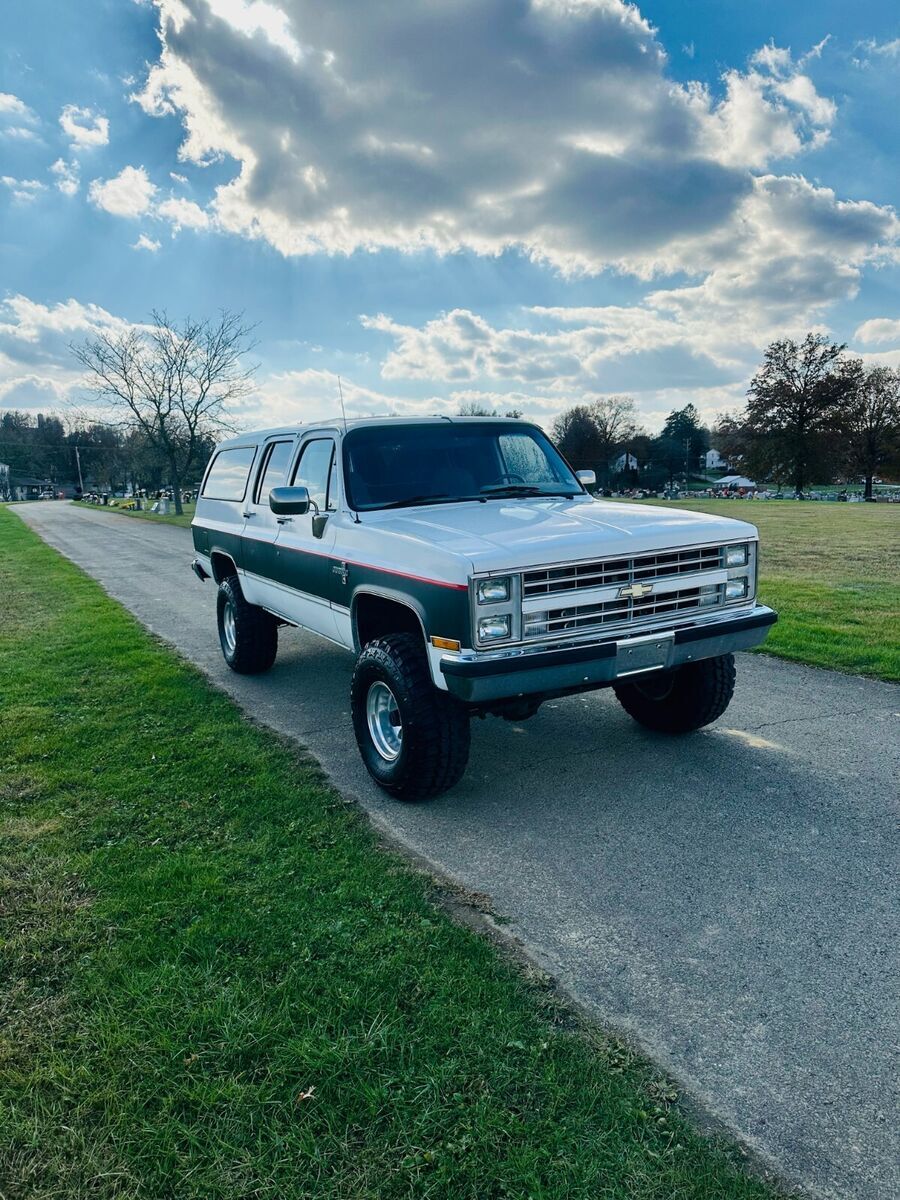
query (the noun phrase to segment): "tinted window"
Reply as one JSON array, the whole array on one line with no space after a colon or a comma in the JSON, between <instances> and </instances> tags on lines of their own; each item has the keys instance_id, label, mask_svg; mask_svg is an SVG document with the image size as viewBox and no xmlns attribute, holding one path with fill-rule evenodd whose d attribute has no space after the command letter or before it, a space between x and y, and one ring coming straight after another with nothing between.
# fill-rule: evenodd
<instances>
[{"instance_id":1,"label":"tinted window","mask_svg":"<svg viewBox=\"0 0 900 1200\"><path fill-rule=\"evenodd\" d=\"M320 511L336 508L336 481L334 477L334 442L330 439L316 439L306 444L302 450L293 481L294 486L303 486L308 489L311 500L315 502Z\"/></svg>"},{"instance_id":2,"label":"tinted window","mask_svg":"<svg viewBox=\"0 0 900 1200\"><path fill-rule=\"evenodd\" d=\"M203 487L202 496L212 499L239 501L244 497L251 467L256 453L256 447L250 446L219 451L212 464Z\"/></svg>"},{"instance_id":3,"label":"tinted window","mask_svg":"<svg viewBox=\"0 0 900 1200\"><path fill-rule=\"evenodd\" d=\"M354 429L344 437L344 477L348 503L358 510L449 500L479 500L493 494L575 495L584 491L550 440L537 427L500 422L447 422L414 425L388 424Z\"/></svg>"},{"instance_id":4,"label":"tinted window","mask_svg":"<svg viewBox=\"0 0 900 1200\"><path fill-rule=\"evenodd\" d=\"M283 484L291 459L293 448L293 443L289 441L272 443L267 449L267 456L257 486L255 498L256 503L267 504L270 490Z\"/></svg>"}]
</instances>

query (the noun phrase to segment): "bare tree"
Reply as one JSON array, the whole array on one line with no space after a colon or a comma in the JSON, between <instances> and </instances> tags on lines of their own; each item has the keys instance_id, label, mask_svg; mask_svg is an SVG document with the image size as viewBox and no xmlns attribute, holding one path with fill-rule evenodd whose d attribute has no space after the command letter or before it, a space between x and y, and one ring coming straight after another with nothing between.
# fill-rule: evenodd
<instances>
[{"instance_id":1,"label":"bare tree","mask_svg":"<svg viewBox=\"0 0 900 1200\"><path fill-rule=\"evenodd\" d=\"M626 446L640 431L636 418L635 400L627 395L612 395L597 399L588 404L576 405L563 411L553 423L553 438L571 464L578 469L584 468L596 470L603 483L608 480L611 464L616 452Z\"/></svg>"},{"instance_id":2,"label":"bare tree","mask_svg":"<svg viewBox=\"0 0 900 1200\"><path fill-rule=\"evenodd\" d=\"M626 395L612 395L595 400L590 406L590 412L596 432L596 447L600 464L604 469L608 481L611 464L616 452L630 441L639 431L639 426L637 421L635 399Z\"/></svg>"},{"instance_id":3,"label":"bare tree","mask_svg":"<svg viewBox=\"0 0 900 1200\"><path fill-rule=\"evenodd\" d=\"M861 473L865 480L865 499L872 500L874 479L880 468L900 450L900 370L877 366L866 370L860 369L859 383L847 414L848 454L851 467Z\"/></svg>"},{"instance_id":4,"label":"bare tree","mask_svg":"<svg viewBox=\"0 0 900 1200\"><path fill-rule=\"evenodd\" d=\"M209 436L232 428L227 420L227 407L250 393L255 366L245 366L244 357L251 349L252 328L244 323L242 315L223 310L216 320L172 322L165 312L153 311L150 325L133 327L123 332L103 330L83 343L70 346L72 353L86 371L85 385L97 400L108 407L126 433L138 431L166 463L174 496L176 514L182 511L181 488L208 448Z\"/></svg>"},{"instance_id":5,"label":"bare tree","mask_svg":"<svg viewBox=\"0 0 900 1200\"><path fill-rule=\"evenodd\" d=\"M521 410L513 408L503 413L477 401L471 401L459 404L457 415L462 416L491 417L503 417L516 419L521 418L523 414Z\"/></svg>"},{"instance_id":6,"label":"bare tree","mask_svg":"<svg viewBox=\"0 0 900 1200\"><path fill-rule=\"evenodd\" d=\"M844 345L833 344L825 335L808 333L801 344L789 338L774 342L766 350L764 364L751 381L747 409L747 428L753 439L755 461L767 464L772 472L783 471L792 481L796 494L801 496L815 470L826 471L829 458L834 456L836 439L857 386L857 365L843 357Z\"/></svg>"}]
</instances>

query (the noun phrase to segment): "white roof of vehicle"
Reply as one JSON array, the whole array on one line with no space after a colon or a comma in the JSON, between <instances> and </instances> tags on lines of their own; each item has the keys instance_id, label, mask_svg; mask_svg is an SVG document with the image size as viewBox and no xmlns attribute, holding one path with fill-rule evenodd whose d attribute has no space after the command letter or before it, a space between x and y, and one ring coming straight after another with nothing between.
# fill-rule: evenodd
<instances>
[{"instance_id":1,"label":"white roof of vehicle","mask_svg":"<svg viewBox=\"0 0 900 1200\"><path fill-rule=\"evenodd\" d=\"M407 417L387 416L349 418L345 419L340 415L316 421L307 421L291 425L248 431L222 441L219 447L244 444L249 440L258 441L281 435L293 435L311 430L326 429L340 431L363 427L386 425L413 425L451 423L503 423L533 425L533 422L501 416L496 417L458 416Z\"/></svg>"}]
</instances>

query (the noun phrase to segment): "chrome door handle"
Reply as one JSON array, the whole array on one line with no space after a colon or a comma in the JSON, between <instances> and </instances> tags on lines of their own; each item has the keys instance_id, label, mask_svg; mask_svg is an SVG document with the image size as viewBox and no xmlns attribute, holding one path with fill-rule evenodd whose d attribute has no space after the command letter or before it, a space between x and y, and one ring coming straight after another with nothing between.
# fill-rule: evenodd
<instances>
[{"instance_id":1,"label":"chrome door handle","mask_svg":"<svg viewBox=\"0 0 900 1200\"><path fill-rule=\"evenodd\" d=\"M292 522L293 518L289 516L281 516L276 518L276 522L281 525Z\"/></svg>"},{"instance_id":2,"label":"chrome door handle","mask_svg":"<svg viewBox=\"0 0 900 1200\"><path fill-rule=\"evenodd\" d=\"M245 519L253 518L256 514L253 512L243 512L242 515Z\"/></svg>"}]
</instances>

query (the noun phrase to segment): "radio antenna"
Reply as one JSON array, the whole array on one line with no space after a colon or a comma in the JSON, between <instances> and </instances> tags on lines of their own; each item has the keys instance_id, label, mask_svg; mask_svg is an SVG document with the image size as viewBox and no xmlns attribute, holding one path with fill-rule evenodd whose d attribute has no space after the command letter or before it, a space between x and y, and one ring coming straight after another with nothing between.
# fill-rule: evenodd
<instances>
[{"instance_id":1,"label":"radio antenna","mask_svg":"<svg viewBox=\"0 0 900 1200\"><path fill-rule=\"evenodd\" d=\"M344 432L347 433L347 421L342 390L341 377L338 376L339 393L341 409L344 426Z\"/></svg>"}]
</instances>

